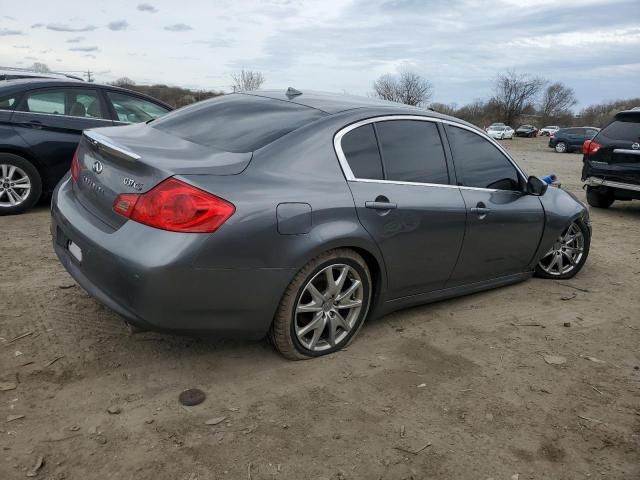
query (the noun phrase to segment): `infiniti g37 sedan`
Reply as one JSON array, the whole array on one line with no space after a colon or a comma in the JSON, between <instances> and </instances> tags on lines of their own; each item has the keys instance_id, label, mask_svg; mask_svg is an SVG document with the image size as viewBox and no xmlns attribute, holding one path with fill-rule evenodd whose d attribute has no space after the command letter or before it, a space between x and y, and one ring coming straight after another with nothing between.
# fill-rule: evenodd
<instances>
[{"instance_id":1,"label":"infiniti g37 sedan","mask_svg":"<svg viewBox=\"0 0 640 480\"><path fill-rule=\"evenodd\" d=\"M182 108L150 123L86 131L73 158L71 172L57 185L52 204L52 241L59 260L86 291L137 327L167 331L202 332L257 338L269 335L277 349L289 359L302 359L335 352L349 343L367 319L406 307L514 283L534 275L559 279L572 277L585 265L592 233L586 207L569 193L526 175L503 148L480 129L459 120L429 111L365 98L302 92L291 90L228 95Z\"/></svg>"}]
</instances>

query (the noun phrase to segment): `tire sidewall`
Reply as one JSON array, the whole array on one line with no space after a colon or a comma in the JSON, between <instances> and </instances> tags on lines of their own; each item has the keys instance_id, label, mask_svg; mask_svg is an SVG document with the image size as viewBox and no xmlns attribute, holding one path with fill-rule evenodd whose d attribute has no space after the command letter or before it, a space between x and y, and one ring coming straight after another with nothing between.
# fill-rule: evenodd
<instances>
[{"instance_id":1,"label":"tire sidewall","mask_svg":"<svg viewBox=\"0 0 640 480\"><path fill-rule=\"evenodd\" d=\"M580 219L578 219L573 221L580 229L583 235L585 242L583 255L577 266L571 271L562 275L551 275L546 272L539 266L539 261L536 265L535 272L536 276L549 279L562 280L572 278L580 272L586 263L590 250L591 236L591 232L585 223Z\"/></svg>"},{"instance_id":2,"label":"tire sidewall","mask_svg":"<svg viewBox=\"0 0 640 480\"><path fill-rule=\"evenodd\" d=\"M360 263L349 257L337 256L334 258L328 259L320 263L309 273L298 287L298 291L288 313L290 319L289 326L289 334L294 348L302 355L306 357L318 357L333 353L346 347L356 335L364 323L370 309L372 284L370 273L366 267L364 268ZM299 341L295 332L295 311L301 296L307 283L321 271L332 264L345 264L355 269L358 273L363 282L363 304L366 300L366 308L362 308L359 315L355 326L343 341L332 348L318 352L312 351L305 348Z\"/></svg>"},{"instance_id":3,"label":"tire sidewall","mask_svg":"<svg viewBox=\"0 0 640 480\"><path fill-rule=\"evenodd\" d=\"M31 189L29 194L25 201L16 206L10 207L0 207L0 216L24 213L35 205L42 195L42 180L37 170L33 164L24 158L17 155L5 153L0 153L0 164L5 164L17 167L24 171L27 175L31 184Z\"/></svg>"},{"instance_id":4,"label":"tire sidewall","mask_svg":"<svg viewBox=\"0 0 640 480\"><path fill-rule=\"evenodd\" d=\"M567 144L564 142L558 142L555 147L554 147L557 153L566 153L567 151ZM562 144L564 147L560 149L559 148Z\"/></svg>"}]
</instances>

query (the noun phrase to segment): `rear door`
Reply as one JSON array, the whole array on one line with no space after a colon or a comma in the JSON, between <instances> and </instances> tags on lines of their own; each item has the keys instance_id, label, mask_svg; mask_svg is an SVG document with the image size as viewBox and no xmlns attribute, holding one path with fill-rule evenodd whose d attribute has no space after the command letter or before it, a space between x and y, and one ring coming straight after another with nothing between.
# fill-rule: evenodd
<instances>
[{"instance_id":1,"label":"rear door","mask_svg":"<svg viewBox=\"0 0 640 480\"><path fill-rule=\"evenodd\" d=\"M572 128L567 130L567 139L571 150L581 149L585 139L586 135L586 128Z\"/></svg>"},{"instance_id":2,"label":"rear door","mask_svg":"<svg viewBox=\"0 0 640 480\"><path fill-rule=\"evenodd\" d=\"M12 118L12 123L39 162L47 170L47 176L54 185L69 168L73 155L84 129L108 126L113 124L97 88L83 87L56 87L31 90L25 93Z\"/></svg>"},{"instance_id":3,"label":"rear door","mask_svg":"<svg viewBox=\"0 0 640 480\"><path fill-rule=\"evenodd\" d=\"M469 127L447 125L446 130L454 161L457 179L467 210L467 222L464 242L458 263L447 286L463 285L526 271L538 246L544 227L544 213L539 198L524 193L524 176L500 148L484 136Z\"/></svg>"},{"instance_id":4,"label":"rear door","mask_svg":"<svg viewBox=\"0 0 640 480\"><path fill-rule=\"evenodd\" d=\"M359 220L380 247L386 265L389 297L395 298L427 292L443 288L455 265L463 241L466 215L464 202L458 188L450 183L449 167L437 122L425 120L420 117L383 117L362 122L346 128L336 136L336 147L353 195Z\"/></svg>"}]
</instances>

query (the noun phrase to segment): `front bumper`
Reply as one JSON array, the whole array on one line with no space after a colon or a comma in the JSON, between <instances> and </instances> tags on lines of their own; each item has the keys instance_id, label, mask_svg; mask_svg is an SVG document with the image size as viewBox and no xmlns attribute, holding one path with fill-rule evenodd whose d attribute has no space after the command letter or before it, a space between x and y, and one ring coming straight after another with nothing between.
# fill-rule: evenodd
<instances>
[{"instance_id":1,"label":"front bumper","mask_svg":"<svg viewBox=\"0 0 640 480\"><path fill-rule=\"evenodd\" d=\"M159 230L129 221L116 230L102 223L78 202L70 187L71 180L67 178L60 183L53 195L51 230L54 249L63 266L87 293L123 317L132 324L143 328L163 331L208 332L227 337L262 338L268 330L283 292L294 274L291 269L269 268L199 268L196 256L208 234L184 234ZM82 262L77 261L67 248L70 240L82 250Z\"/></svg>"}]
</instances>

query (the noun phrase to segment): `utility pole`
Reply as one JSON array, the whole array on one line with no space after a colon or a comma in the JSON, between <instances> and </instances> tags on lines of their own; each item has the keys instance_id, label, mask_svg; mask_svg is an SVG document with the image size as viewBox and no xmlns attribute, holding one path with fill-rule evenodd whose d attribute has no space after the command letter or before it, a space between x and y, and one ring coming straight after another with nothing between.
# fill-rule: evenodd
<instances>
[{"instance_id":1,"label":"utility pole","mask_svg":"<svg viewBox=\"0 0 640 480\"><path fill-rule=\"evenodd\" d=\"M94 81L91 70L88 69L86 73L87 81L88 82L90 83Z\"/></svg>"}]
</instances>

